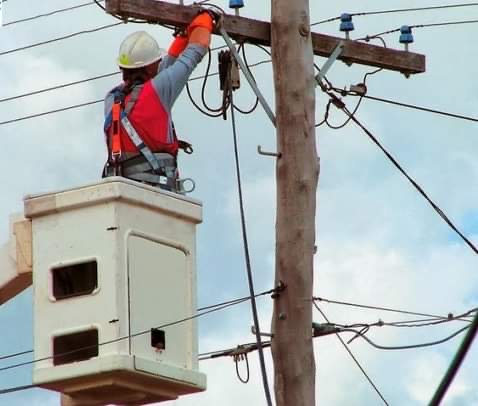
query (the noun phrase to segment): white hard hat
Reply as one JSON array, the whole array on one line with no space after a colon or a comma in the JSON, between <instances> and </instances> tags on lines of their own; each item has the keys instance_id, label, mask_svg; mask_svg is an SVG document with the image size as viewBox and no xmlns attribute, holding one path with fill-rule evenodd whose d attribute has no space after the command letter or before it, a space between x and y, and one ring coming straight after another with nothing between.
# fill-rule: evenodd
<instances>
[{"instance_id":1,"label":"white hard hat","mask_svg":"<svg viewBox=\"0 0 478 406\"><path fill-rule=\"evenodd\" d=\"M120 47L119 54L117 61L118 65L122 68L128 69L132 69L144 67L156 62L166 55L166 51L160 48L154 38L145 31L138 31L127 36L123 41Z\"/></svg>"}]
</instances>

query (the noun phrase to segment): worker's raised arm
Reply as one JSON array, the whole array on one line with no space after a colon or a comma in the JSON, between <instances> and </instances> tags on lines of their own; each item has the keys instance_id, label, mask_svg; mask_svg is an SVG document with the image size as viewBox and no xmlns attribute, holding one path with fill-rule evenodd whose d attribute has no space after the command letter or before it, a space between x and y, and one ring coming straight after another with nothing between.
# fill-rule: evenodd
<instances>
[{"instance_id":1,"label":"worker's raised arm","mask_svg":"<svg viewBox=\"0 0 478 406\"><path fill-rule=\"evenodd\" d=\"M187 34L184 36L177 36L169 48L168 54L161 63L158 75L152 79L153 85L161 100L165 108L170 109L185 86L192 72L205 55L210 44L211 37L211 33L213 29L213 19L207 12L203 12L196 17L187 28Z\"/></svg>"}]
</instances>

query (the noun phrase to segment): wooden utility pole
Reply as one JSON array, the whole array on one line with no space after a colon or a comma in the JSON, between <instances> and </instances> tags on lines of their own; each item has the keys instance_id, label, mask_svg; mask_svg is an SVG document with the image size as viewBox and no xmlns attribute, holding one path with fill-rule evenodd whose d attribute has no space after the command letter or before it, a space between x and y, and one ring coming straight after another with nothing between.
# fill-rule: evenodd
<instances>
[{"instance_id":1,"label":"wooden utility pole","mask_svg":"<svg viewBox=\"0 0 478 406\"><path fill-rule=\"evenodd\" d=\"M277 186L276 252L276 284L283 283L287 288L275 299L272 326L272 352L275 369L275 392L277 406L315 406L315 366L312 337L313 263L315 240L316 194L319 171L319 159L317 154L315 134L315 89L314 64L309 15L309 0L272 0L272 29L271 33L276 107L277 147L281 155L276 164Z\"/></svg>"},{"instance_id":2,"label":"wooden utility pole","mask_svg":"<svg viewBox=\"0 0 478 406\"><path fill-rule=\"evenodd\" d=\"M223 17L223 26L233 40L272 47L276 103L277 146L280 154L277 160L276 283L284 283L286 287L275 300L272 327L273 331L272 348L275 371L275 392L277 406L315 406L315 366L312 342L312 315L313 261L315 242L316 191L319 172L319 159L317 154L315 136L315 89L313 65L313 54L329 57L342 39L336 37L310 32L309 9L309 0L272 0L272 23L236 16L227 15ZM409 75L425 72L425 57L419 54L391 49L364 43L346 40L338 59L350 64L355 63L396 71ZM130 18L142 19L152 23L167 24L182 28L186 26L197 13L197 8L158 0L106 0L105 5L107 12L125 19Z\"/></svg>"}]
</instances>

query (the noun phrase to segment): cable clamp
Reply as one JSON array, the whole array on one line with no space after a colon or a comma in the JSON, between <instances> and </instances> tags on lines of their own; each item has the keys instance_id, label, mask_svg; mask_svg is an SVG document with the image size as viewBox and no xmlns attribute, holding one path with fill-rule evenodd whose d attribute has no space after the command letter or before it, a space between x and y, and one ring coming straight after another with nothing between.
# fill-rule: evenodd
<instances>
[{"instance_id":1,"label":"cable clamp","mask_svg":"<svg viewBox=\"0 0 478 406\"><path fill-rule=\"evenodd\" d=\"M272 299L277 299L280 295L287 287L287 285L282 282L284 281L279 281L278 285L276 287L273 292L271 296Z\"/></svg>"},{"instance_id":2,"label":"cable clamp","mask_svg":"<svg viewBox=\"0 0 478 406\"><path fill-rule=\"evenodd\" d=\"M358 83L358 84L350 86L349 92L353 92L354 93L358 96L362 96L366 95L367 91L367 86L363 83Z\"/></svg>"},{"instance_id":3,"label":"cable clamp","mask_svg":"<svg viewBox=\"0 0 478 406\"><path fill-rule=\"evenodd\" d=\"M346 106L344 102L334 94L333 93L329 93L329 95L331 99L331 103L335 105L338 109L344 109Z\"/></svg>"},{"instance_id":4,"label":"cable clamp","mask_svg":"<svg viewBox=\"0 0 478 406\"><path fill-rule=\"evenodd\" d=\"M318 323L312 322L313 337L318 337L333 334L340 332L340 328L339 328L332 324L328 323Z\"/></svg>"},{"instance_id":5,"label":"cable clamp","mask_svg":"<svg viewBox=\"0 0 478 406\"><path fill-rule=\"evenodd\" d=\"M238 345L236 349L230 351L228 355L232 357L233 357L234 360L239 359L237 360L242 360L246 354L252 351L256 348L256 344L247 344L245 345Z\"/></svg>"}]
</instances>

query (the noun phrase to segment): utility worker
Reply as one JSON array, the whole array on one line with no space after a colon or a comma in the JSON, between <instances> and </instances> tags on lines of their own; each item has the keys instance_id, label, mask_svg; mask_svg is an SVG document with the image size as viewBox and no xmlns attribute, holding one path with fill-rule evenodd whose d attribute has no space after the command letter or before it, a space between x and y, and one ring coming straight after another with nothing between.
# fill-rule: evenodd
<instances>
[{"instance_id":1,"label":"utility worker","mask_svg":"<svg viewBox=\"0 0 478 406\"><path fill-rule=\"evenodd\" d=\"M108 159L102 176L121 176L160 187L175 192L182 192L181 183L178 178L177 163L178 149L182 146L186 151L191 148L190 144L178 142L171 116L171 110L192 72L205 55L209 46L214 23L209 12L201 12L192 21L185 32L176 36L167 53L160 49L154 38L144 31L135 32L126 37L120 47L118 61L123 77L123 83L108 93L105 99L105 123L104 127L108 152Z\"/></svg>"}]
</instances>

